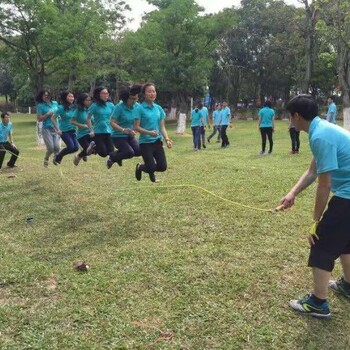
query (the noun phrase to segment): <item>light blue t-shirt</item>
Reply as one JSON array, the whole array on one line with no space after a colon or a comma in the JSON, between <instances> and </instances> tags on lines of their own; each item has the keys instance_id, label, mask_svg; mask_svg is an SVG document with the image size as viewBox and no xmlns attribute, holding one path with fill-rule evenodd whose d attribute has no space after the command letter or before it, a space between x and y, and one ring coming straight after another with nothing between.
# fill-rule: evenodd
<instances>
[{"instance_id":1,"label":"light blue t-shirt","mask_svg":"<svg viewBox=\"0 0 350 350\"><path fill-rule=\"evenodd\" d=\"M135 120L140 120L140 127L150 131L153 130L159 131L157 136L153 136L146 134L140 134L139 142L140 144L145 143L153 143L157 141L162 139L162 135L160 133L160 121L164 119L166 115L164 111L161 106L155 103L149 105L145 102L141 103L135 110Z\"/></svg>"},{"instance_id":2,"label":"light blue t-shirt","mask_svg":"<svg viewBox=\"0 0 350 350\"><path fill-rule=\"evenodd\" d=\"M68 132L66 131L76 130L76 128L75 126L71 124L71 120L75 113L76 108L75 106L71 106L69 109L65 110L63 105L59 105L55 114L60 116L61 119L59 127L62 132Z\"/></svg>"},{"instance_id":3,"label":"light blue t-shirt","mask_svg":"<svg viewBox=\"0 0 350 350\"><path fill-rule=\"evenodd\" d=\"M203 125L202 124L201 120L203 117L201 111L202 110L198 110L194 109L191 113L191 127L195 127Z\"/></svg>"},{"instance_id":4,"label":"light blue t-shirt","mask_svg":"<svg viewBox=\"0 0 350 350\"><path fill-rule=\"evenodd\" d=\"M93 129L95 134L102 134L106 133L111 134L110 118L114 109L114 104L110 102L107 102L103 104L92 103L92 104L89 109L89 114L93 116L94 118L94 122Z\"/></svg>"},{"instance_id":5,"label":"light blue t-shirt","mask_svg":"<svg viewBox=\"0 0 350 350\"><path fill-rule=\"evenodd\" d=\"M13 126L11 122L5 124L2 122L0 122L0 143L4 143L8 142L8 137L10 133L13 130Z\"/></svg>"},{"instance_id":6,"label":"light blue t-shirt","mask_svg":"<svg viewBox=\"0 0 350 350\"><path fill-rule=\"evenodd\" d=\"M130 129L134 130L134 126L135 112L139 105L139 103L135 103L134 105L130 107L125 103L122 100L120 103L116 105L112 114L111 119L112 119L121 127L125 129ZM124 133L120 131L118 131L112 128L111 138L125 138L129 136L129 135Z\"/></svg>"},{"instance_id":7,"label":"light blue t-shirt","mask_svg":"<svg viewBox=\"0 0 350 350\"><path fill-rule=\"evenodd\" d=\"M213 113L213 122L215 126L216 126L220 125L221 119L221 110L215 110Z\"/></svg>"},{"instance_id":8,"label":"light blue t-shirt","mask_svg":"<svg viewBox=\"0 0 350 350\"><path fill-rule=\"evenodd\" d=\"M260 121L259 127L273 127L273 118L275 115L275 111L272 109L268 107L264 107L259 111Z\"/></svg>"},{"instance_id":9,"label":"light blue t-shirt","mask_svg":"<svg viewBox=\"0 0 350 350\"><path fill-rule=\"evenodd\" d=\"M204 106L200 111L200 112L202 116L202 121L204 126L208 125L208 121L209 113L207 107Z\"/></svg>"},{"instance_id":10,"label":"light blue t-shirt","mask_svg":"<svg viewBox=\"0 0 350 350\"><path fill-rule=\"evenodd\" d=\"M336 125L334 125L316 116L310 124L309 133L309 142L316 164L317 174L329 172L331 173L331 191L337 196L343 198L350 199L350 133L344 129Z\"/></svg>"},{"instance_id":11,"label":"light blue t-shirt","mask_svg":"<svg viewBox=\"0 0 350 350\"><path fill-rule=\"evenodd\" d=\"M87 108L81 109L77 109L79 108L75 109L73 117L75 120L77 122L81 124L87 124L87 120L88 110ZM90 132L91 131L87 128L83 128L77 127L77 139L79 139L89 134ZM93 122L93 117L92 120Z\"/></svg>"},{"instance_id":12,"label":"light blue t-shirt","mask_svg":"<svg viewBox=\"0 0 350 350\"><path fill-rule=\"evenodd\" d=\"M220 110L221 124L219 125L229 125L230 123L230 116L231 114L230 109L227 105L226 107L222 108L221 112Z\"/></svg>"},{"instance_id":13,"label":"light blue t-shirt","mask_svg":"<svg viewBox=\"0 0 350 350\"><path fill-rule=\"evenodd\" d=\"M39 103L37 105L37 114L43 115L50 111L51 109L53 112L53 114L57 114L58 104L56 101L51 101L51 103L50 104L45 102ZM43 122L43 127L44 129L48 129L52 128L53 130L53 125L51 119L52 115L50 115L46 117L46 118ZM59 121L60 120L57 120L57 124Z\"/></svg>"},{"instance_id":14,"label":"light blue t-shirt","mask_svg":"<svg viewBox=\"0 0 350 350\"><path fill-rule=\"evenodd\" d=\"M326 120L331 123L336 124L337 110L337 108L334 102L333 102L329 105L328 110Z\"/></svg>"}]
</instances>

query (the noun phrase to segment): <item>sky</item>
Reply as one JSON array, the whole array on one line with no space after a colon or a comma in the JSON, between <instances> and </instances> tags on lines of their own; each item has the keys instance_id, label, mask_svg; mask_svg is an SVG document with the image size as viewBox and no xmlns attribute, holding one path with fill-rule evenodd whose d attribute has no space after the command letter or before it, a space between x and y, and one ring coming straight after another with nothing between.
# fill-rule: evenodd
<instances>
[{"instance_id":1,"label":"sky","mask_svg":"<svg viewBox=\"0 0 350 350\"><path fill-rule=\"evenodd\" d=\"M132 8L131 12L127 14L127 17L135 20L127 26L131 29L136 30L137 29L141 20L142 15L144 12L148 12L154 9L154 7L148 4L146 0L126 0L126 3ZM218 1L214 0L197 0L197 3L201 6L205 8L205 13L215 13L220 11L225 8L229 8L233 6L238 7L240 4L240 0L222 0ZM289 4L293 4L297 6L301 6L298 0L285 0L285 3Z\"/></svg>"}]
</instances>

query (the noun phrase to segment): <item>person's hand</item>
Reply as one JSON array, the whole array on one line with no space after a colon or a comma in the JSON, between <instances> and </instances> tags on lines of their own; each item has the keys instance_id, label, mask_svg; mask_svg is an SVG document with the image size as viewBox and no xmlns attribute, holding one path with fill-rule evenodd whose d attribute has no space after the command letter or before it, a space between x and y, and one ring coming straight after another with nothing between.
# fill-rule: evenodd
<instances>
[{"instance_id":1,"label":"person's hand","mask_svg":"<svg viewBox=\"0 0 350 350\"><path fill-rule=\"evenodd\" d=\"M289 208L293 206L295 201L295 194L292 192L290 192L280 200L280 205L282 205L284 209L285 209Z\"/></svg>"},{"instance_id":2,"label":"person's hand","mask_svg":"<svg viewBox=\"0 0 350 350\"><path fill-rule=\"evenodd\" d=\"M93 138L95 137L95 135L94 131L90 131L90 137Z\"/></svg>"},{"instance_id":3,"label":"person's hand","mask_svg":"<svg viewBox=\"0 0 350 350\"><path fill-rule=\"evenodd\" d=\"M157 136L158 135L158 131L157 130L153 130L149 132L150 136Z\"/></svg>"},{"instance_id":4,"label":"person's hand","mask_svg":"<svg viewBox=\"0 0 350 350\"><path fill-rule=\"evenodd\" d=\"M17 148L15 144L12 142L11 141L11 145L15 148Z\"/></svg>"},{"instance_id":5,"label":"person's hand","mask_svg":"<svg viewBox=\"0 0 350 350\"><path fill-rule=\"evenodd\" d=\"M46 114L48 116L54 115L53 114L53 110L49 110Z\"/></svg>"},{"instance_id":6,"label":"person's hand","mask_svg":"<svg viewBox=\"0 0 350 350\"><path fill-rule=\"evenodd\" d=\"M173 141L172 140L168 138L167 140L166 138L166 142L167 148L170 148L168 149L172 148L173 144Z\"/></svg>"},{"instance_id":7,"label":"person's hand","mask_svg":"<svg viewBox=\"0 0 350 350\"><path fill-rule=\"evenodd\" d=\"M85 129L89 129L89 126L86 124L84 124L83 127Z\"/></svg>"},{"instance_id":8,"label":"person's hand","mask_svg":"<svg viewBox=\"0 0 350 350\"><path fill-rule=\"evenodd\" d=\"M319 240L319 238L316 232L317 232L317 228L319 223L318 221L314 221L311 227L310 227L308 239L310 247L314 245L315 245L316 240Z\"/></svg>"},{"instance_id":9,"label":"person's hand","mask_svg":"<svg viewBox=\"0 0 350 350\"><path fill-rule=\"evenodd\" d=\"M136 132L133 130L129 128L125 128L123 131L124 133L128 135L135 136Z\"/></svg>"}]
</instances>

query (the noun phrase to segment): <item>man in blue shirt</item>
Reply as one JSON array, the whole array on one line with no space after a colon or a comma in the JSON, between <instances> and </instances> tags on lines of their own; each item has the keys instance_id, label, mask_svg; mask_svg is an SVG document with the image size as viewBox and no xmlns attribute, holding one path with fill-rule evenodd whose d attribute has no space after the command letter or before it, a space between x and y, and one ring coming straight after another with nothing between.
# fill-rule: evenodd
<instances>
[{"instance_id":1,"label":"man in blue shirt","mask_svg":"<svg viewBox=\"0 0 350 350\"><path fill-rule=\"evenodd\" d=\"M328 109L326 117L326 120L331 123L336 124L337 110L336 104L334 102L334 98L333 96L329 96L328 99Z\"/></svg>"},{"instance_id":2,"label":"man in blue shirt","mask_svg":"<svg viewBox=\"0 0 350 350\"><path fill-rule=\"evenodd\" d=\"M338 126L327 122L318 117L318 107L311 95L299 95L290 100L286 107L291 116L291 121L297 129L309 133L309 143L313 155L313 159L308 169L288 194L281 199L281 204L285 209L294 205L295 197L317 179L317 185L315 202L313 214L313 222L310 229L308 240L311 247L308 266L312 267L314 287L313 292L298 300L292 300L289 305L299 312L321 318L327 318L331 316L327 299L328 287L350 299L350 234L349 230L350 224L350 133ZM344 275L337 281L330 281L331 273L334 267L335 260L340 257ZM334 196L328 201L331 190Z\"/></svg>"},{"instance_id":3,"label":"man in blue shirt","mask_svg":"<svg viewBox=\"0 0 350 350\"><path fill-rule=\"evenodd\" d=\"M8 168L14 168L17 159L19 154L19 152L14 143L12 133L13 129L13 125L10 121L10 115L7 113L1 113L0 132L0 173L2 166L6 151L10 151L11 157L7 164Z\"/></svg>"}]
</instances>

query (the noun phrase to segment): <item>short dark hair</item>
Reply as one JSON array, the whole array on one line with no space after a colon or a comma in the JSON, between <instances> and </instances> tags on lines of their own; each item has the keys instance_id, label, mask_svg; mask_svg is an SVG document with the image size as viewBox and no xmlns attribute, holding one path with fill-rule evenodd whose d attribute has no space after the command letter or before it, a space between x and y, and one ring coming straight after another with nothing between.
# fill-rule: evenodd
<instances>
[{"instance_id":1,"label":"short dark hair","mask_svg":"<svg viewBox=\"0 0 350 350\"><path fill-rule=\"evenodd\" d=\"M271 108L272 106L272 102L270 100L266 100L268 101L265 101L264 106L265 107Z\"/></svg>"},{"instance_id":2,"label":"short dark hair","mask_svg":"<svg viewBox=\"0 0 350 350\"><path fill-rule=\"evenodd\" d=\"M1 118L4 119L6 115L7 116L10 116L8 112L5 112L1 113Z\"/></svg>"},{"instance_id":3,"label":"short dark hair","mask_svg":"<svg viewBox=\"0 0 350 350\"><path fill-rule=\"evenodd\" d=\"M294 97L288 102L286 106L286 110L290 112L291 116L295 113L297 113L302 116L305 120L310 121L314 119L318 114L318 106L313 96L306 94L302 94Z\"/></svg>"},{"instance_id":4,"label":"short dark hair","mask_svg":"<svg viewBox=\"0 0 350 350\"><path fill-rule=\"evenodd\" d=\"M126 103L129 97L132 96L138 95L141 91L142 86L140 85L134 85L130 87L123 87L119 92L119 98L125 103Z\"/></svg>"},{"instance_id":5,"label":"short dark hair","mask_svg":"<svg viewBox=\"0 0 350 350\"><path fill-rule=\"evenodd\" d=\"M44 89L43 89L39 91L36 96L35 100L37 103L41 103L45 102L43 100L43 96L46 92L48 94L50 101L51 99L51 95L49 91Z\"/></svg>"},{"instance_id":6,"label":"short dark hair","mask_svg":"<svg viewBox=\"0 0 350 350\"><path fill-rule=\"evenodd\" d=\"M335 96L334 95L330 95L329 94L328 98L332 99L333 102L335 100Z\"/></svg>"}]
</instances>

